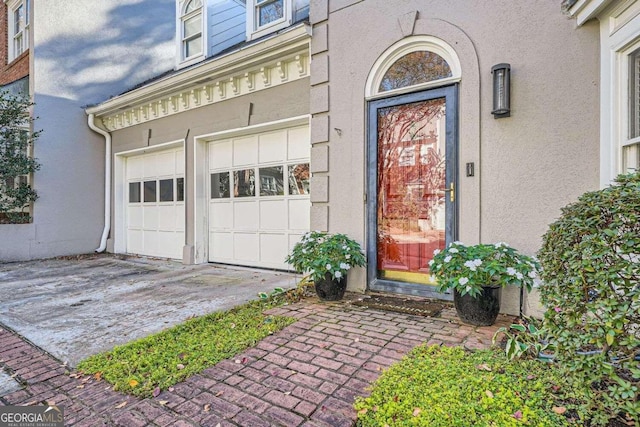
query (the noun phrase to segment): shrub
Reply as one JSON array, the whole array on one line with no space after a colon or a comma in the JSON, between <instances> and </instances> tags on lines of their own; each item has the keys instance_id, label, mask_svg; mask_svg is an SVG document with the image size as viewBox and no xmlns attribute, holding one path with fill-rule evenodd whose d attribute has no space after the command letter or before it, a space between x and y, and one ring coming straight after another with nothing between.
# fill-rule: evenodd
<instances>
[{"instance_id":1,"label":"shrub","mask_svg":"<svg viewBox=\"0 0 640 427\"><path fill-rule=\"evenodd\" d=\"M468 352L458 347L430 346L415 347L401 362L391 366L373 385L371 396L364 398L358 398L355 405L358 415L357 425L361 427L406 426L452 427L457 426L558 426L569 425L567 414L574 414L570 407L555 399L554 392L566 387L564 379L557 373L556 366L533 360L515 360L510 363L502 352L493 351ZM579 393L571 391L578 398Z\"/></svg>"},{"instance_id":2,"label":"shrub","mask_svg":"<svg viewBox=\"0 0 640 427\"><path fill-rule=\"evenodd\" d=\"M548 349L549 345L545 331L538 326L540 322L536 319L524 317L518 323L512 324L508 327L500 327L495 333L492 340L493 345L496 345L497 337L503 337L506 357L511 360L515 359L531 357L535 358L539 357L540 353Z\"/></svg>"},{"instance_id":3,"label":"shrub","mask_svg":"<svg viewBox=\"0 0 640 427\"><path fill-rule=\"evenodd\" d=\"M442 251L438 250L434 251L434 257L429 263L432 274L437 281L437 288L439 292L444 292L449 289L455 289L462 295L470 294L473 298L480 295L484 286L505 286L509 285L524 286L530 291L537 277L538 262L531 257L521 254L515 249L503 242L492 244L480 244L467 246L459 242L454 242Z\"/></svg>"},{"instance_id":4,"label":"shrub","mask_svg":"<svg viewBox=\"0 0 640 427\"><path fill-rule=\"evenodd\" d=\"M298 271L302 273L308 273L311 280L315 282L322 280L329 273L333 278L338 279L346 276L348 270L355 266L360 267L365 265L366 259L359 244L344 234L331 234L319 231L306 232L287 257L285 261L290 264Z\"/></svg>"},{"instance_id":5,"label":"shrub","mask_svg":"<svg viewBox=\"0 0 640 427\"><path fill-rule=\"evenodd\" d=\"M541 299L546 308L544 326L556 348L556 359L574 382L589 385L589 397L583 408L590 413L592 425L604 425L612 418L622 413L640 423L640 406L638 395L640 384L640 363L637 358L640 353L640 173L617 177L616 184L605 189L584 194L576 202L562 209L562 216L549 227L538 255L543 268L542 274ZM581 351L590 351L587 356Z\"/></svg>"},{"instance_id":6,"label":"shrub","mask_svg":"<svg viewBox=\"0 0 640 427\"><path fill-rule=\"evenodd\" d=\"M28 98L24 97L11 95L6 92L0 92L0 223L20 223L29 222L30 218L28 212L29 205L37 199L37 194L28 183L27 177L40 168L37 161L29 156L29 146L38 138L39 132L32 132L28 130L33 120L30 115L29 109L32 105Z\"/></svg>"}]
</instances>

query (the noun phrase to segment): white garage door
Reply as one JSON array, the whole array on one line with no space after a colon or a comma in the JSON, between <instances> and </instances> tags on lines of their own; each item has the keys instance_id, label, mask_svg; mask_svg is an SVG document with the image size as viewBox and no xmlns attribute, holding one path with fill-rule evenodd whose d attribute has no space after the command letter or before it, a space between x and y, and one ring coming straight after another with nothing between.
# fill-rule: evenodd
<instances>
[{"instance_id":1,"label":"white garage door","mask_svg":"<svg viewBox=\"0 0 640 427\"><path fill-rule=\"evenodd\" d=\"M211 142L209 146L209 166L210 172L209 187L209 259L213 262L281 269L288 268L284 260L292 247L310 227L309 166L310 148L309 129L307 125L298 127Z\"/></svg>"},{"instance_id":2,"label":"white garage door","mask_svg":"<svg viewBox=\"0 0 640 427\"><path fill-rule=\"evenodd\" d=\"M184 153L182 148L128 157L126 164L127 232L127 253L167 258L182 259L184 240Z\"/></svg>"}]
</instances>

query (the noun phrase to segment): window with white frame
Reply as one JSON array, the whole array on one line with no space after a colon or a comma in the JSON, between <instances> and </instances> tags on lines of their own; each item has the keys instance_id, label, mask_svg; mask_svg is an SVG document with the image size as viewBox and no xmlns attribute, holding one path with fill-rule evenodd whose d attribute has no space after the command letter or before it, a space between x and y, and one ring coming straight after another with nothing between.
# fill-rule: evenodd
<instances>
[{"instance_id":1,"label":"window with white frame","mask_svg":"<svg viewBox=\"0 0 640 427\"><path fill-rule=\"evenodd\" d=\"M288 26L291 20L291 0L247 0L247 9L248 13L247 20L247 35L248 39L253 39Z\"/></svg>"},{"instance_id":2,"label":"window with white frame","mask_svg":"<svg viewBox=\"0 0 640 427\"><path fill-rule=\"evenodd\" d=\"M28 50L29 46L30 7L30 0L14 0L7 2L8 10L8 61L11 62L23 53Z\"/></svg>"},{"instance_id":3,"label":"window with white frame","mask_svg":"<svg viewBox=\"0 0 640 427\"><path fill-rule=\"evenodd\" d=\"M628 113L627 117L628 123L628 130L625 137L621 139L619 152L620 160L620 173L629 173L640 169L640 46L635 49L626 56L628 63Z\"/></svg>"},{"instance_id":4,"label":"window with white frame","mask_svg":"<svg viewBox=\"0 0 640 427\"><path fill-rule=\"evenodd\" d=\"M203 55L203 7L202 0L188 0L183 3L183 7L181 8L180 25L181 60L186 61L191 59L198 58Z\"/></svg>"}]
</instances>

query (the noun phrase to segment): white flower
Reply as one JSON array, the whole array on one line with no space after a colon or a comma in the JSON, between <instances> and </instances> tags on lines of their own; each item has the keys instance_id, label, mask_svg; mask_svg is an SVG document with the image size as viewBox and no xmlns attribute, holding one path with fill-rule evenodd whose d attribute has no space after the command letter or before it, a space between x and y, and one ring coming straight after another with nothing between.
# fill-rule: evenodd
<instances>
[{"instance_id":1,"label":"white flower","mask_svg":"<svg viewBox=\"0 0 640 427\"><path fill-rule=\"evenodd\" d=\"M452 242L450 246L455 245L459 245L463 246L465 245L461 242L459 241L455 241L453 242Z\"/></svg>"},{"instance_id":2,"label":"white flower","mask_svg":"<svg viewBox=\"0 0 640 427\"><path fill-rule=\"evenodd\" d=\"M533 278L531 279L535 279L537 277L537 273L535 271L531 271L528 273L528 277Z\"/></svg>"},{"instance_id":3,"label":"white flower","mask_svg":"<svg viewBox=\"0 0 640 427\"><path fill-rule=\"evenodd\" d=\"M428 264L430 266L432 266L434 264L434 260L433 259L429 261Z\"/></svg>"},{"instance_id":4,"label":"white flower","mask_svg":"<svg viewBox=\"0 0 640 427\"><path fill-rule=\"evenodd\" d=\"M464 264L464 266L468 268L472 271L476 271L477 268L474 262L475 261L466 261Z\"/></svg>"},{"instance_id":5,"label":"white flower","mask_svg":"<svg viewBox=\"0 0 640 427\"><path fill-rule=\"evenodd\" d=\"M451 256L447 256L446 258L445 256L444 262L446 263L450 262L452 258Z\"/></svg>"},{"instance_id":6,"label":"white flower","mask_svg":"<svg viewBox=\"0 0 640 427\"><path fill-rule=\"evenodd\" d=\"M474 259L473 262L476 266L480 266L482 264L482 260L480 259Z\"/></svg>"},{"instance_id":7,"label":"white flower","mask_svg":"<svg viewBox=\"0 0 640 427\"><path fill-rule=\"evenodd\" d=\"M510 246L507 243L503 242L499 242L495 244L494 243L495 248L506 247Z\"/></svg>"},{"instance_id":8,"label":"white flower","mask_svg":"<svg viewBox=\"0 0 640 427\"><path fill-rule=\"evenodd\" d=\"M307 250L303 248L302 251L303 254L307 254Z\"/></svg>"},{"instance_id":9,"label":"white flower","mask_svg":"<svg viewBox=\"0 0 640 427\"><path fill-rule=\"evenodd\" d=\"M327 263L329 264L326 264L326 268L327 270L331 270L332 268L331 264Z\"/></svg>"},{"instance_id":10,"label":"white flower","mask_svg":"<svg viewBox=\"0 0 640 427\"><path fill-rule=\"evenodd\" d=\"M512 276L516 274L516 270L514 268L510 267L506 269L507 274L508 274Z\"/></svg>"},{"instance_id":11,"label":"white flower","mask_svg":"<svg viewBox=\"0 0 640 427\"><path fill-rule=\"evenodd\" d=\"M518 272L517 274L516 272L516 277L518 280L522 280L523 278L523 277L522 273Z\"/></svg>"},{"instance_id":12,"label":"white flower","mask_svg":"<svg viewBox=\"0 0 640 427\"><path fill-rule=\"evenodd\" d=\"M315 239L311 238L309 238L308 241L310 243L314 243L315 241Z\"/></svg>"},{"instance_id":13,"label":"white flower","mask_svg":"<svg viewBox=\"0 0 640 427\"><path fill-rule=\"evenodd\" d=\"M348 270L352 267L350 265L345 263L341 263L340 265L340 269L344 270Z\"/></svg>"},{"instance_id":14,"label":"white flower","mask_svg":"<svg viewBox=\"0 0 640 427\"><path fill-rule=\"evenodd\" d=\"M439 254L441 251L440 249L435 249L433 252L433 254L434 256Z\"/></svg>"},{"instance_id":15,"label":"white flower","mask_svg":"<svg viewBox=\"0 0 640 427\"><path fill-rule=\"evenodd\" d=\"M336 271L334 274L334 276L336 279L340 279L342 277L342 273L340 271Z\"/></svg>"},{"instance_id":16,"label":"white flower","mask_svg":"<svg viewBox=\"0 0 640 427\"><path fill-rule=\"evenodd\" d=\"M468 283L469 281L469 279L465 277L462 277L458 280L460 285L464 285Z\"/></svg>"},{"instance_id":17,"label":"white flower","mask_svg":"<svg viewBox=\"0 0 640 427\"><path fill-rule=\"evenodd\" d=\"M466 288L466 292L469 293L471 292L472 288L471 286L467 286Z\"/></svg>"},{"instance_id":18,"label":"white flower","mask_svg":"<svg viewBox=\"0 0 640 427\"><path fill-rule=\"evenodd\" d=\"M457 253L459 252L458 249L457 249L453 247L449 249L449 252L452 253Z\"/></svg>"},{"instance_id":19,"label":"white flower","mask_svg":"<svg viewBox=\"0 0 640 427\"><path fill-rule=\"evenodd\" d=\"M430 275L429 277L429 281L433 283L436 282L436 277L434 275Z\"/></svg>"},{"instance_id":20,"label":"white flower","mask_svg":"<svg viewBox=\"0 0 640 427\"><path fill-rule=\"evenodd\" d=\"M351 255L350 254L346 254L345 256L345 260L346 258L347 260L351 258Z\"/></svg>"},{"instance_id":21,"label":"white flower","mask_svg":"<svg viewBox=\"0 0 640 427\"><path fill-rule=\"evenodd\" d=\"M342 248L343 250L347 250L349 248L345 245L343 245Z\"/></svg>"}]
</instances>

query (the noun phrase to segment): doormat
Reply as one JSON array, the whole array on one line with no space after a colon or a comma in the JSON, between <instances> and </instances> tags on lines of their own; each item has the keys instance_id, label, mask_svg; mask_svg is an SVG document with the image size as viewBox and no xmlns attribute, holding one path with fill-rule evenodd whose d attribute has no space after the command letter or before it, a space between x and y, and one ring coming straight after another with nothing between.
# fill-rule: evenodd
<instances>
[{"instance_id":1,"label":"doormat","mask_svg":"<svg viewBox=\"0 0 640 427\"><path fill-rule=\"evenodd\" d=\"M353 305L382 310L429 317L438 317L445 304L440 303L424 299L422 300L418 299L384 295L375 295L353 301L352 302Z\"/></svg>"}]
</instances>

